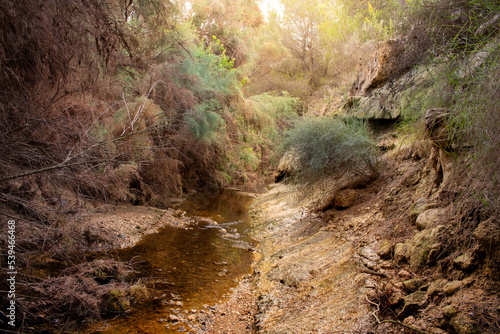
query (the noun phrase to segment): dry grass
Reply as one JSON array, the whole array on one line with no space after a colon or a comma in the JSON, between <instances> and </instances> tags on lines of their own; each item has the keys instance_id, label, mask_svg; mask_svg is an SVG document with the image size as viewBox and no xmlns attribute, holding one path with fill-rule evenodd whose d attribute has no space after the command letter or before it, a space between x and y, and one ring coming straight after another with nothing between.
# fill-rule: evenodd
<instances>
[{"instance_id":1,"label":"dry grass","mask_svg":"<svg viewBox=\"0 0 500 334\"><path fill-rule=\"evenodd\" d=\"M50 317L59 316L66 316L69 314L80 317L99 317L102 312L107 310L108 306L106 296L114 289L126 290L128 284L123 281L126 271L132 269L120 261L109 260L97 260L65 269L57 278L48 278L38 283L30 283L28 287L37 297L28 299L21 307L28 309L30 313L39 315L42 314Z\"/></svg>"}]
</instances>

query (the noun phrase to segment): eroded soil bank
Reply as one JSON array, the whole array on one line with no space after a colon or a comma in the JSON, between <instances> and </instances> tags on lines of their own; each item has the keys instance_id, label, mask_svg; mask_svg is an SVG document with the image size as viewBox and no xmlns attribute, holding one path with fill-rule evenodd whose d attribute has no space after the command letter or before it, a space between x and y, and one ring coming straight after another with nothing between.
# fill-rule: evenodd
<instances>
[{"instance_id":1,"label":"eroded soil bank","mask_svg":"<svg viewBox=\"0 0 500 334\"><path fill-rule=\"evenodd\" d=\"M257 300L256 329L260 333L499 333L499 288L488 253L473 245L472 239L480 240L488 221L480 224L470 236L460 233L457 212L465 208L455 207L450 194L457 194L462 179L452 158L426 140L418 141L409 145L399 141L395 136L389 135L379 139L379 147L384 151L380 166L381 174L377 179L364 183L332 178L333 186L313 185L309 188L296 187L287 182L272 185L267 193L260 196L253 202L250 212L253 229L252 234L259 242L258 250L262 256L254 268L254 287ZM450 238L464 238L469 241L459 249L450 248ZM496 231L491 239L495 248Z\"/></svg>"}]
</instances>

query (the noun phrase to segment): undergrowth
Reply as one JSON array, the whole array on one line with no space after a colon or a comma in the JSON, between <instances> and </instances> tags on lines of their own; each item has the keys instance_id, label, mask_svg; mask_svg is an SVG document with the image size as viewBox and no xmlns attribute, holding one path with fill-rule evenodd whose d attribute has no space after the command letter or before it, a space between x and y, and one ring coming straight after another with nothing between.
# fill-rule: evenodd
<instances>
[{"instance_id":1,"label":"undergrowth","mask_svg":"<svg viewBox=\"0 0 500 334\"><path fill-rule=\"evenodd\" d=\"M298 170L295 176L297 181L302 182L313 181L330 174L340 174L348 172L363 175L369 175L376 171L377 157L377 149L375 143L370 137L367 126L362 120L351 118L341 118L334 116L318 118L305 117L295 122L294 127L288 131L283 147L287 151L293 151L298 160Z\"/></svg>"}]
</instances>

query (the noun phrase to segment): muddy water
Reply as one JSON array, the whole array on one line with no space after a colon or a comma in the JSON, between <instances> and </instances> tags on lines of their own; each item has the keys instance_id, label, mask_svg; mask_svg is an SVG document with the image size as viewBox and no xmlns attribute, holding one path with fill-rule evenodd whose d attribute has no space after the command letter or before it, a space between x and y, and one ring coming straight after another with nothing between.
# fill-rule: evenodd
<instances>
[{"instance_id":1,"label":"muddy water","mask_svg":"<svg viewBox=\"0 0 500 334\"><path fill-rule=\"evenodd\" d=\"M134 263L135 272L132 276L132 281L143 281L154 298L151 302L134 304L128 314L90 325L84 332L89 333L174 333L195 331L193 320L196 316L223 299L237 283L238 279L251 271L254 241L248 236L249 226L245 211L252 197L233 191L226 191L213 199L200 198L182 206L188 215L195 218L193 223L186 228L166 227L156 234L146 236L134 247L114 252L114 256L124 261ZM202 218L197 220L197 216L207 218L217 223L211 223Z\"/></svg>"}]
</instances>

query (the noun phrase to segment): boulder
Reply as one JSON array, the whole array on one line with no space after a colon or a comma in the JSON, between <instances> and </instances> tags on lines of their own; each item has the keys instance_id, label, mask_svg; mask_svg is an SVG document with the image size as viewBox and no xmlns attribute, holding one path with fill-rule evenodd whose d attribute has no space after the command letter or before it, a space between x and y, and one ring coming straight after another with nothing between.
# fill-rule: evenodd
<instances>
[{"instance_id":1,"label":"boulder","mask_svg":"<svg viewBox=\"0 0 500 334\"><path fill-rule=\"evenodd\" d=\"M431 209L424 211L417 216L416 221L416 225L419 230L423 230L431 228L435 226L439 223L440 218L444 215L445 209L435 208L437 209Z\"/></svg>"},{"instance_id":2,"label":"boulder","mask_svg":"<svg viewBox=\"0 0 500 334\"><path fill-rule=\"evenodd\" d=\"M420 268L424 265L430 265L435 261L440 248L441 248L440 239L446 229L443 225L439 225L431 229L424 230L418 233L411 239L407 240L404 244L398 243L395 247L395 260L400 261L406 259L409 263L412 270L416 270Z\"/></svg>"},{"instance_id":3,"label":"boulder","mask_svg":"<svg viewBox=\"0 0 500 334\"><path fill-rule=\"evenodd\" d=\"M412 313L423 307L426 303L428 298L427 293L424 291L417 291L413 293L404 297L404 305L402 311L399 313L398 318L401 318L411 314Z\"/></svg>"},{"instance_id":4,"label":"boulder","mask_svg":"<svg viewBox=\"0 0 500 334\"><path fill-rule=\"evenodd\" d=\"M402 40L388 40L377 45L377 49L370 57L366 66L358 75L358 76L350 90L350 96L360 96L366 94L371 89L379 87L393 75L397 73L400 62L399 56L401 55L404 50L404 46Z\"/></svg>"}]
</instances>

